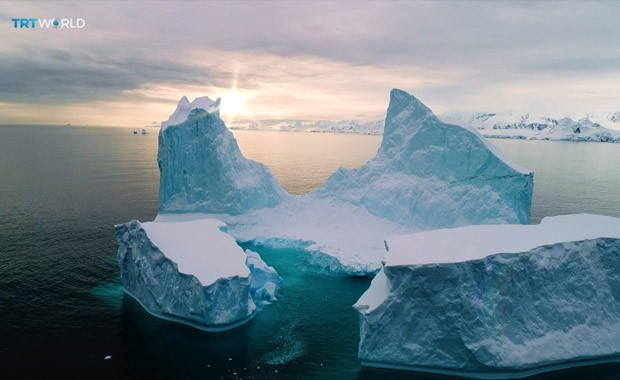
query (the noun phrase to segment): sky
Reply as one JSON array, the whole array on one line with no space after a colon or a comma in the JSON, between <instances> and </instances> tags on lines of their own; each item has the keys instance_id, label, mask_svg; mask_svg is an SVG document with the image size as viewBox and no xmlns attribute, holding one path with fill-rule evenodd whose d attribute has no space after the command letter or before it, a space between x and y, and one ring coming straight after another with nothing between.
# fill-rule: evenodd
<instances>
[{"instance_id":1,"label":"sky","mask_svg":"<svg viewBox=\"0 0 620 380\"><path fill-rule=\"evenodd\" d=\"M0 123L92 124L139 127L167 119L183 94L192 99L198 96L222 97L222 114L229 119L349 119L372 120L384 117L391 88L400 88L413 94L438 114L447 111L515 111L547 114L620 111L620 2L548 2L352 1L344 2L300 1L176 2L19 2L0 2ZM85 20L85 28L14 28L13 18L79 18Z\"/></svg>"}]
</instances>

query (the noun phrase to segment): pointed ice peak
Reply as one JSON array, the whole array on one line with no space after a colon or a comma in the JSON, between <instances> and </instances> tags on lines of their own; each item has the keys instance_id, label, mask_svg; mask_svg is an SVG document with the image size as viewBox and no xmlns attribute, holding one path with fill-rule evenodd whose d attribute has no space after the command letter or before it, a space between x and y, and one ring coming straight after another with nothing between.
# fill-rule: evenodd
<instances>
[{"instance_id":1,"label":"pointed ice peak","mask_svg":"<svg viewBox=\"0 0 620 380\"><path fill-rule=\"evenodd\" d=\"M390 93L390 103L388 109L388 118L390 115L390 110L392 110L392 114L400 113L406 109L411 116L423 118L432 113L432 111L420 101L412 95L400 89L392 89Z\"/></svg>"},{"instance_id":2,"label":"pointed ice peak","mask_svg":"<svg viewBox=\"0 0 620 380\"><path fill-rule=\"evenodd\" d=\"M191 103L185 95L180 100L173 114L169 118L169 119L161 124L162 129L172 125L177 125L183 123L194 109L203 109L208 112L211 113L219 112L220 97L215 102L207 96L197 97Z\"/></svg>"},{"instance_id":3,"label":"pointed ice peak","mask_svg":"<svg viewBox=\"0 0 620 380\"><path fill-rule=\"evenodd\" d=\"M203 97L198 97L194 99L195 100L190 103L190 108L193 109L200 108L204 109L208 111L215 102L212 100L207 96L201 96ZM219 97L217 101L219 105Z\"/></svg>"},{"instance_id":4,"label":"pointed ice peak","mask_svg":"<svg viewBox=\"0 0 620 380\"><path fill-rule=\"evenodd\" d=\"M392 146L397 146L402 145L402 141L409 135L413 134L421 124L425 120L430 117L436 119L432 111L415 97L404 91L399 89L392 89L390 93L390 102L388 107L382 144L382 148L386 149Z\"/></svg>"}]
</instances>

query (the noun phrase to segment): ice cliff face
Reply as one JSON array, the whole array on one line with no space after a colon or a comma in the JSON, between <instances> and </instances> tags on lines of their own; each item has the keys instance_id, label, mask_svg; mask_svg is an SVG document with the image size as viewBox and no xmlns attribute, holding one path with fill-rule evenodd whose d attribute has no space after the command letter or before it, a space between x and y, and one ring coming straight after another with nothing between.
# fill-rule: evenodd
<instances>
[{"instance_id":1,"label":"ice cliff face","mask_svg":"<svg viewBox=\"0 0 620 380\"><path fill-rule=\"evenodd\" d=\"M246 252L247 255L246 264L251 273L251 292L255 300L262 301L277 301L278 290L282 287L282 281L275 269L264 262L258 253L248 250Z\"/></svg>"},{"instance_id":2,"label":"ice cliff face","mask_svg":"<svg viewBox=\"0 0 620 380\"><path fill-rule=\"evenodd\" d=\"M218 230L223 224L215 225L209 220L181 223L141 223L135 220L115 227L116 237L119 246L117 257L125 292L132 296L150 313L160 318L182 323L205 330L214 331L224 330L238 326L251 318L256 308L251 292L250 270L244 264L246 256L231 237ZM207 237L206 242L195 238L200 234ZM160 248L154 241L167 248Z\"/></svg>"},{"instance_id":3,"label":"ice cliff face","mask_svg":"<svg viewBox=\"0 0 620 380\"><path fill-rule=\"evenodd\" d=\"M360 335L359 356L364 365L473 376L499 377L524 375L552 369L556 366L577 365L582 361L620 354L620 219L588 215L572 215L543 219L541 225L523 226L509 225L471 226L450 230L439 230L388 239L385 266L355 306L360 312Z\"/></svg>"},{"instance_id":4,"label":"ice cliff face","mask_svg":"<svg viewBox=\"0 0 620 380\"><path fill-rule=\"evenodd\" d=\"M158 164L160 171L160 212L195 212L240 214L252 209L272 207L279 203L287 195L264 165L247 159L241 153L236 141L219 116L219 100L210 104L207 97L199 98L190 105L184 96L175 112L160 130L159 139Z\"/></svg>"},{"instance_id":5,"label":"ice cliff face","mask_svg":"<svg viewBox=\"0 0 620 380\"><path fill-rule=\"evenodd\" d=\"M391 91L382 143L375 157L357 169L340 169L330 177L324 186L315 192L321 196L332 196L364 207L372 214L403 225L433 228L486 223L529 223L533 179L532 173L508 163L472 129L441 122L429 109L414 97L397 89Z\"/></svg>"}]
</instances>

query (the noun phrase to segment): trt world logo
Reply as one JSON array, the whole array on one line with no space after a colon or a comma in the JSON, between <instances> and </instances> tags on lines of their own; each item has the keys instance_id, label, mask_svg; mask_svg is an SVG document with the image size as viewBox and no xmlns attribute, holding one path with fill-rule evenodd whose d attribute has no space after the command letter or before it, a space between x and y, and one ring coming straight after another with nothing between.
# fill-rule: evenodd
<instances>
[{"instance_id":1,"label":"trt world logo","mask_svg":"<svg viewBox=\"0 0 620 380\"><path fill-rule=\"evenodd\" d=\"M63 19L53 18L48 18L44 19L36 18L12 18L13 26L15 28L24 29L22 28L31 29L41 28L46 29L52 28L73 29L79 29L84 28L86 24L85 20L80 18L75 19L61 18Z\"/></svg>"}]
</instances>

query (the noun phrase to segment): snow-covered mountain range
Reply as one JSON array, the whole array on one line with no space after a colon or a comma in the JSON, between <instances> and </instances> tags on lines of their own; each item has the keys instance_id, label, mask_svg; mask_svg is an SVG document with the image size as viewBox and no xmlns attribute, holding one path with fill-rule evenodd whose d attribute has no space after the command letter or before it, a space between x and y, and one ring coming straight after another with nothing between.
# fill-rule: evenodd
<instances>
[{"instance_id":1,"label":"snow-covered mountain range","mask_svg":"<svg viewBox=\"0 0 620 380\"><path fill-rule=\"evenodd\" d=\"M480 131L484 137L545 140L582 141L613 142L620 143L620 112L605 114L592 114L555 117L529 114L530 113L470 113L448 112L439 116L443 121L461 125L471 125Z\"/></svg>"},{"instance_id":2,"label":"snow-covered mountain range","mask_svg":"<svg viewBox=\"0 0 620 380\"><path fill-rule=\"evenodd\" d=\"M301 120L272 120L250 121L233 121L228 124L229 128L235 130L265 130L288 131L313 132L350 133L376 135L382 135L385 121L384 119L371 121L349 120L334 121L324 120L315 121Z\"/></svg>"},{"instance_id":3,"label":"snow-covered mountain range","mask_svg":"<svg viewBox=\"0 0 620 380\"><path fill-rule=\"evenodd\" d=\"M575 141L611 142L620 143L620 112L610 113L552 116L512 112L501 113L481 112L470 113L464 112L447 112L438 116L442 121L463 126L468 125L478 129L483 136L493 138ZM228 127L233 130L259 130L282 131L346 133L377 135L383 134L385 119L368 121L360 120L342 120L338 121L322 120L317 121L303 120L261 120L257 121L243 120L234 120L228 123Z\"/></svg>"}]
</instances>

